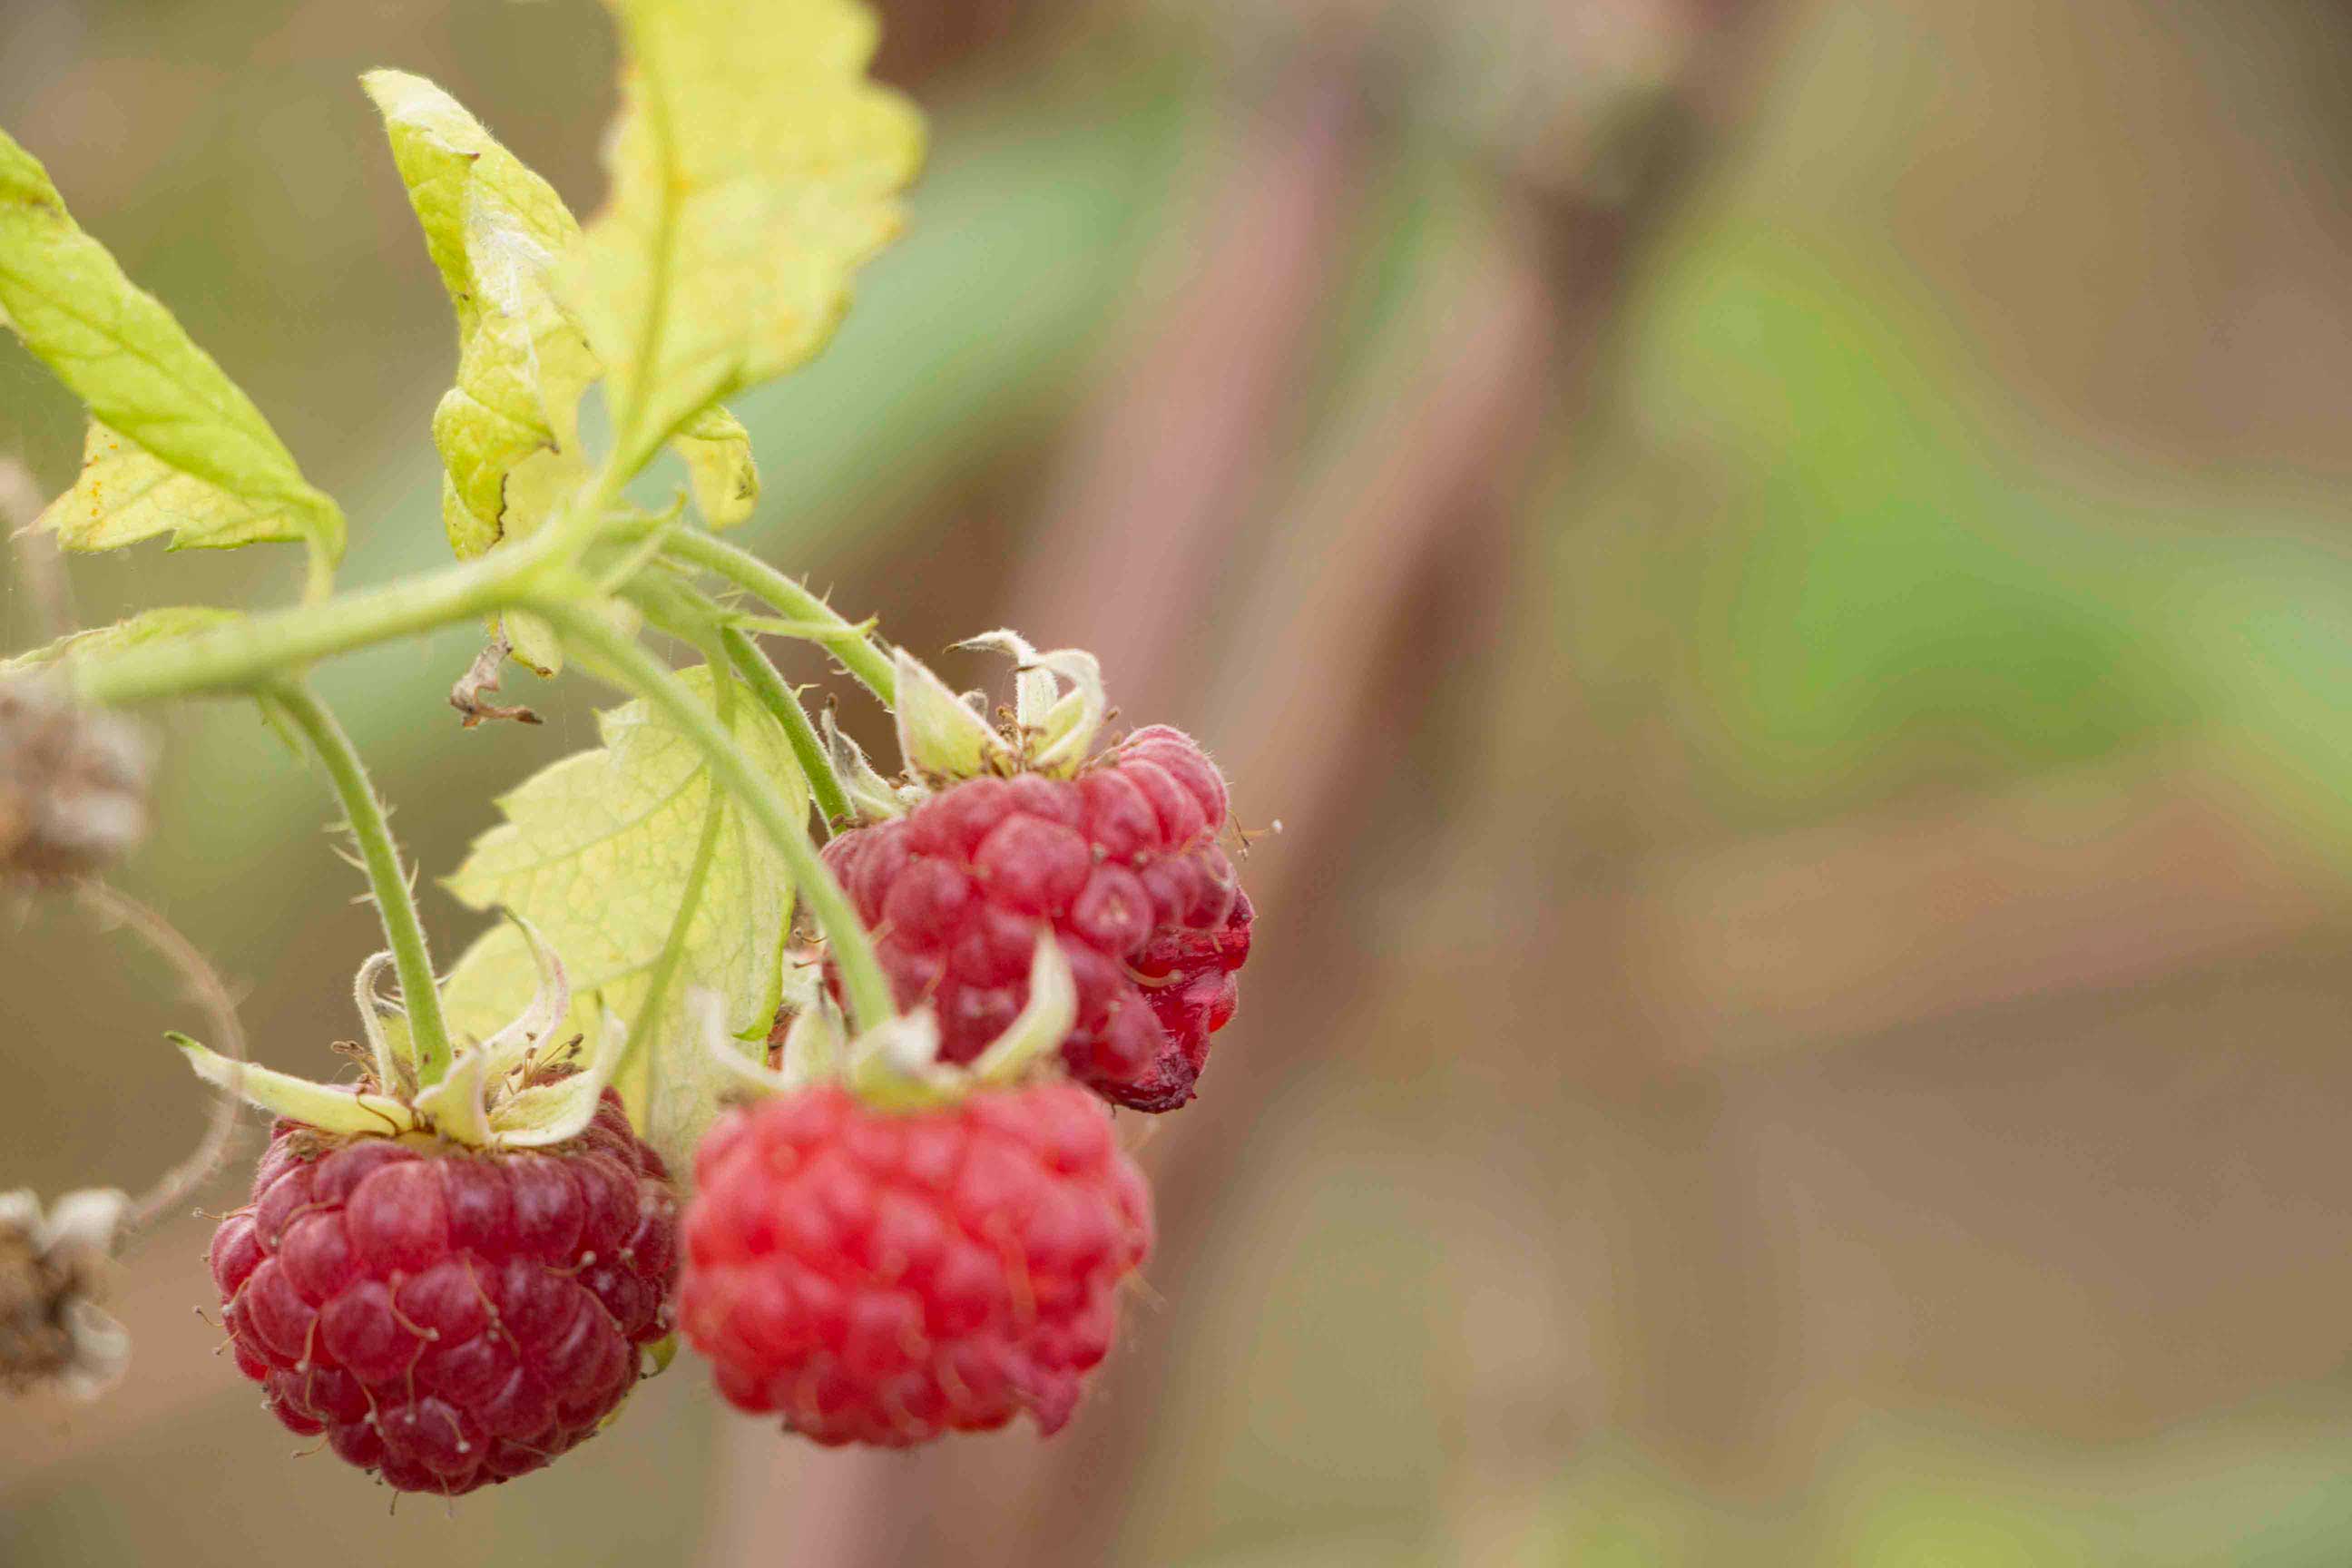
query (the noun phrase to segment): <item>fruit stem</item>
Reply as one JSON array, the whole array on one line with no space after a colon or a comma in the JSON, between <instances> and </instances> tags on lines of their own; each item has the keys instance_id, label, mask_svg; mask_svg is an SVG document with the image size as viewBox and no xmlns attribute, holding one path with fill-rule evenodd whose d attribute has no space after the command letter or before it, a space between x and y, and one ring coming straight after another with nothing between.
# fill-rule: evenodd
<instances>
[{"instance_id":1,"label":"fruit stem","mask_svg":"<svg viewBox=\"0 0 2352 1568\"><path fill-rule=\"evenodd\" d=\"M822 597L757 556L700 530L687 530L667 542L663 552L670 560L710 571L768 603L789 620L810 624L807 638L824 645L847 672L865 685L887 707L895 707L895 674L891 656L877 637L839 615Z\"/></svg>"},{"instance_id":2,"label":"fruit stem","mask_svg":"<svg viewBox=\"0 0 2352 1568\"><path fill-rule=\"evenodd\" d=\"M421 1087L431 1087L447 1072L452 1054L428 944L383 801L370 783L362 757L331 712L306 684L286 681L270 689L267 696L303 733L321 761L346 811L348 824L359 848L395 966L408 1017L411 1048Z\"/></svg>"},{"instance_id":3,"label":"fruit stem","mask_svg":"<svg viewBox=\"0 0 2352 1568\"><path fill-rule=\"evenodd\" d=\"M721 641L730 663L784 730L830 834L835 825L849 820L852 814L847 795L803 707L751 637L732 626L721 631Z\"/></svg>"},{"instance_id":4,"label":"fruit stem","mask_svg":"<svg viewBox=\"0 0 2352 1568\"><path fill-rule=\"evenodd\" d=\"M805 812L794 810L781 790L759 770L716 716L671 669L589 607L551 599L532 606L614 684L646 700L701 750L716 781L742 805L786 862L795 886L832 950L853 1016L861 1029L873 1027L897 1016L889 987L870 938L806 832Z\"/></svg>"}]
</instances>

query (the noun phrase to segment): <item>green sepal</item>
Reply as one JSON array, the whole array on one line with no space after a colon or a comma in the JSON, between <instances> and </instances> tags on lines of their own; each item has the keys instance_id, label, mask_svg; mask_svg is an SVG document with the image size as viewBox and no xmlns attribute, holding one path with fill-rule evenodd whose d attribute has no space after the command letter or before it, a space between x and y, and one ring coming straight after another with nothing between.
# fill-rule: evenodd
<instances>
[{"instance_id":1,"label":"green sepal","mask_svg":"<svg viewBox=\"0 0 2352 1568\"><path fill-rule=\"evenodd\" d=\"M812 988L803 969L786 985L795 1010L778 1068L754 1062L726 1039L714 1008L702 1018L705 1038L735 1091L752 1098L784 1094L824 1084L840 1084L875 1109L905 1112L949 1107L977 1092L1015 1086L1052 1061L1076 1022L1078 1003L1074 973L1055 935L1046 930L1037 939L1029 976L1028 999L1015 1019L967 1066L940 1062L940 1037L936 1012L928 1005L897 1016L851 1040L837 1007L821 984Z\"/></svg>"},{"instance_id":2,"label":"green sepal","mask_svg":"<svg viewBox=\"0 0 2352 1568\"><path fill-rule=\"evenodd\" d=\"M909 771L931 781L956 781L1011 769L1015 758L1010 746L975 707L947 686L935 673L902 647L896 650L897 734L902 756Z\"/></svg>"},{"instance_id":3,"label":"green sepal","mask_svg":"<svg viewBox=\"0 0 2352 1568\"><path fill-rule=\"evenodd\" d=\"M324 1131L350 1135L393 1136L421 1130L418 1115L407 1105L390 1096L350 1087L322 1084L249 1063L237 1063L213 1051L183 1034L173 1032L166 1036L182 1051L197 1075L207 1082L236 1094L258 1109Z\"/></svg>"}]
</instances>

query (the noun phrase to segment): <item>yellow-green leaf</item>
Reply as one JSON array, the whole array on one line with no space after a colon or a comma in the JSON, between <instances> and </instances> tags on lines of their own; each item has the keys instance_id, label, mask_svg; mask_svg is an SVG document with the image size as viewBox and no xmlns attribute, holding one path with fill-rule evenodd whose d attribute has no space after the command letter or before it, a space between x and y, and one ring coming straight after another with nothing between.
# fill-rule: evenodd
<instances>
[{"instance_id":1,"label":"yellow-green leaf","mask_svg":"<svg viewBox=\"0 0 2352 1568\"><path fill-rule=\"evenodd\" d=\"M760 477L753 459L749 434L737 417L722 406L715 405L688 423L672 444L687 466L699 512L714 530L729 528L748 520L755 509L760 491Z\"/></svg>"},{"instance_id":2,"label":"yellow-green leaf","mask_svg":"<svg viewBox=\"0 0 2352 1568\"><path fill-rule=\"evenodd\" d=\"M603 371L585 337L550 289L550 274L580 246L580 226L552 187L507 150L453 98L422 77L378 69L362 79L383 116L397 167L459 323L459 363L455 385L436 408L432 429L446 468L443 522L458 557L475 557L509 536L529 533L574 492L589 471L577 435L579 400ZM715 528L747 517L758 490L746 433L725 409L712 408L678 439L702 511Z\"/></svg>"},{"instance_id":3,"label":"yellow-green leaf","mask_svg":"<svg viewBox=\"0 0 2352 1568\"><path fill-rule=\"evenodd\" d=\"M214 628L237 617L237 612L212 606L160 606L144 611L110 626L71 633L42 647L17 656L0 664L0 672L8 672L47 664L79 654L105 654L144 644L173 639Z\"/></svg>"},{"instance_id":4,"label":"yellow-green leaf","mask_svg":"<svg viewBox=\"0 0 2352 1568\"><path fill-rule=\"evenodd\" d=\"M579 239L579 226L553 188L512 155L454 99L423 78L380 69L361 79L384 121L393 154L430 253L455 308L460 337L457 381L436 411L432 429L446 468L445 524L459 558L478 556L516 527L526 528L539 518L509 513L525 487L509 495L509 478L527 461L578 463L577 405L598 369L584 338L559 307L546 284L550 269Z\"/></svg>"},{"instance_id":5,"label":"yellow-green leaf","mask_svg":"<svg viewBox=\"0 0 2352 1568\"><path fill-rule=\"evenodd\" d=\"M302 539L310 544L320 574L341 553L345 523L333 502L305 481L291 456L248 398L188 336L162 303L131 283L105 248L78 227L41 164L12 139L0 132L0 305L14 331L89 406L94 418L82 483L47 515L62 543L75 549L107 549L169 531L178 545L231 545L268 539Z\"/></svg>"},{"instance_id":6,"label":"yellow-green leaf","mask_svg":"<svg viewBox=\"0 0 2352 1568\"><path fill-rule=\"evenodd\" d=\"M472 908L502 906L529 920L562 957L573 986L572 1030L600 1031L603 1007L635 1024L690 887L700 888L649 1035L650 1049L623 1079L639 1124L667 1154L688 1148L711 1109L706 1049L688 1019L688 993L705 989L721 996L730 1030L764 1034L778 1005L793 888L780 858L727 796L715 795L698 750L637 701L599 715L603 747L559 761L499 802L509 821L481 837L447 887ZM500 1026L530 995L538 976L526 945L509 926L487 933L461 958L443 989L453 1026L479 1033ZM736 736L805 810L806 790L780 726L746 695L732 707ZM709 673L697 668L685 676L708 700Z\"/></svg>"},{"instance_id":7,"label":"yellow-green leaf","mask_svg":"<svg viewBox=\"0 0 2352 1568\"><path fill-rule=\"evenodd\" d=\"M83 467L74 487L46 509L37 525L53 531L62 548L86 552L107 551L169 532L174 535L171 548L231 548L259 542L309 538L312 521L307 507L280 497L236 494L175 468L99 421L92 421L86 434Z\"/></svg>"},{"instance_id":8,"label":"yellow-green leaf","mask_svg":"<svg viewBox=\"0 0 2352 1568\"><path fill-rule=\"evenodd\" d=\"M614 426L624 458L638 462L718 398L799 365L821 349L847 304L851 273L900 229L898 195L921 162L923 123L912 105L864 76L878 35L872 13L853 0L610 0L626 50L622 113L608 153L614 186L577 264L564 267L558 282L608 369Z\"/></svg>"}]
</instances>

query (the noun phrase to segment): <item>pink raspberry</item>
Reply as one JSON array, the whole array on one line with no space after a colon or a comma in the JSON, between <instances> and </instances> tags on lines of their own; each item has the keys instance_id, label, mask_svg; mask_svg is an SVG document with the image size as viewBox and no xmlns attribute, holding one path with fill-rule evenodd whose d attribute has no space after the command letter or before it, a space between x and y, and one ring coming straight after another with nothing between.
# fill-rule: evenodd
<instances>
[{"instance_id":1,"label":"pink raspberry","mask_svg":"<svg viewBox=\"0 0 2352 1568\"><path fill-rule=\"evenodd\" d=\"M1118 1284L1142 1263L1153 1242L1150 1194L1139 1169L1118 1148L1105 1108L1076 1085L1054 1080L1014 1090L982 1091L949 1108L897 1114L869 1108L838 1088L806 1090L735 1109L713 1125L696 1155L698 1193L688 1211L680 1324L688 1342L712 1361L721 1394L748 1413L782 1415L788 1426L824 1445L914 1446L950 1432L997 1429L1025 1410L1047 1435L1065 1426L1115 1336Z\"/></svg>"},{"instance_id":2,"label":"pink raspberry","mask_svg":"<svg viewBox=\"0 0 2352 1568\"><path fill-rule=\"evenodd\" d=\"M266 1387L268 1406L296 1434L325 1435L336 1453L400 1490L457 1494L532 1471L592 1436L635 1386L641 1348L668 1334L677 1258L677 1200L659 1156L637 1139L611 1091L581 1137L546 1152L508 1152L366 1137L340 1139L281 1121L257 1170L251 1203L220 1225L209 1255L240 1371Z\"/></svg>"},{"instance_id":3,"label":"pink raspberry","mask_svg":"<svg viewBox=\"0 0 2352 1568\"><path fill-rule=\"evenodd\" d=\"M931 1004L940 1020L943 1060L964 1063L979 1054L1021 1011L1038 931L1051 926L1077 981L1079 1018L1063 1050L1069 1072L1114 1102L1147 1111L1171 1110L1191 1100L1214 1031L1232 1018L1255 914L1216 837L1228 817L1224 778L1192 740L1169 727L1150 727L1067 781L1037 774L967 780L927 799L904 816L841 834L824 848L827 862L871 928L900 1006Z\"/></svg>"}]
</instances>

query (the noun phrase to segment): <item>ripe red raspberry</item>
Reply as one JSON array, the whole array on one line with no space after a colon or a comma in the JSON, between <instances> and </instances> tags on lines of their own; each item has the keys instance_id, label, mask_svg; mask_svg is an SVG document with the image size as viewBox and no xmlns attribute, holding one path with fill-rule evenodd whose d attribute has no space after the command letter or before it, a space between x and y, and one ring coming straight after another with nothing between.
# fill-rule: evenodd
<instances>
[{"instance_id":1,"label":"ripe red raspberry","mask_svg":"<svg viewBox=\"0 0 2352 1568\"><path fill-rule=\"evenodd\" d=\"M966 780L924 801L904 816L841 834L825 847L825 859L871 928L900 1005L932 1005L940 1019L942 1060L962 1063L977 1056L1021 1011L1039 927L1050 922L1076 980L1079 1018L1063 1050L1069 1072L1116 1103L1158 1112L1187 1103L1208 1054L1210 1035L1233 1016L1254 913L1216 837L1228 816L1225 781L1192 740L1168 727L1149 727L1067 781L1037 774Z\"/></svg>"},{"instance_id":2,"label":"ripe red raspberry","mask_svg":"<svg viewBox=\"0 0 2352 1568\"><path fill-rule=\"evenodd\" d=\"M950 1431L997 1429L1025 1409L1046 1435L1066 1423L1116 1332L1118 1284L1146 1258L1153 1240L1149 1192L1139 1168L1117 1147L1104 1107L1076 1085L1053 1080L1016 1090L982 1091L950 1107L899 1114L870 1109L840 1089L809 1089L732 1110L712 1127L697 1153L698 1194L688 1211L681 1325L688 1341L713 1361L720 1393L748 1413L782 1413L789 1427L825 1445L913 1446Z\"/></svg>"},{"instance_id":3,"label":"ripe red raspberry","mask_svg":"<svg viewBox=\"0 0 2352 1568\"><path fill-rule=\"evenodd\" d=\"M251 1203L220 1226L209 1254L240 1370L267 1388L268 1407L298 1435L325 1434L336 1453L399 1489L455 1495L530 1472L592 1435L635 1385L641 1347L670 1332L670 1289L677 1271L677 1200L659 1156L635 1137L611 1091L581 1137L546 1152L506 1152L366 1137L340 1139L281 1121L257 1169Z\"/></svg>"}]
</instances>

